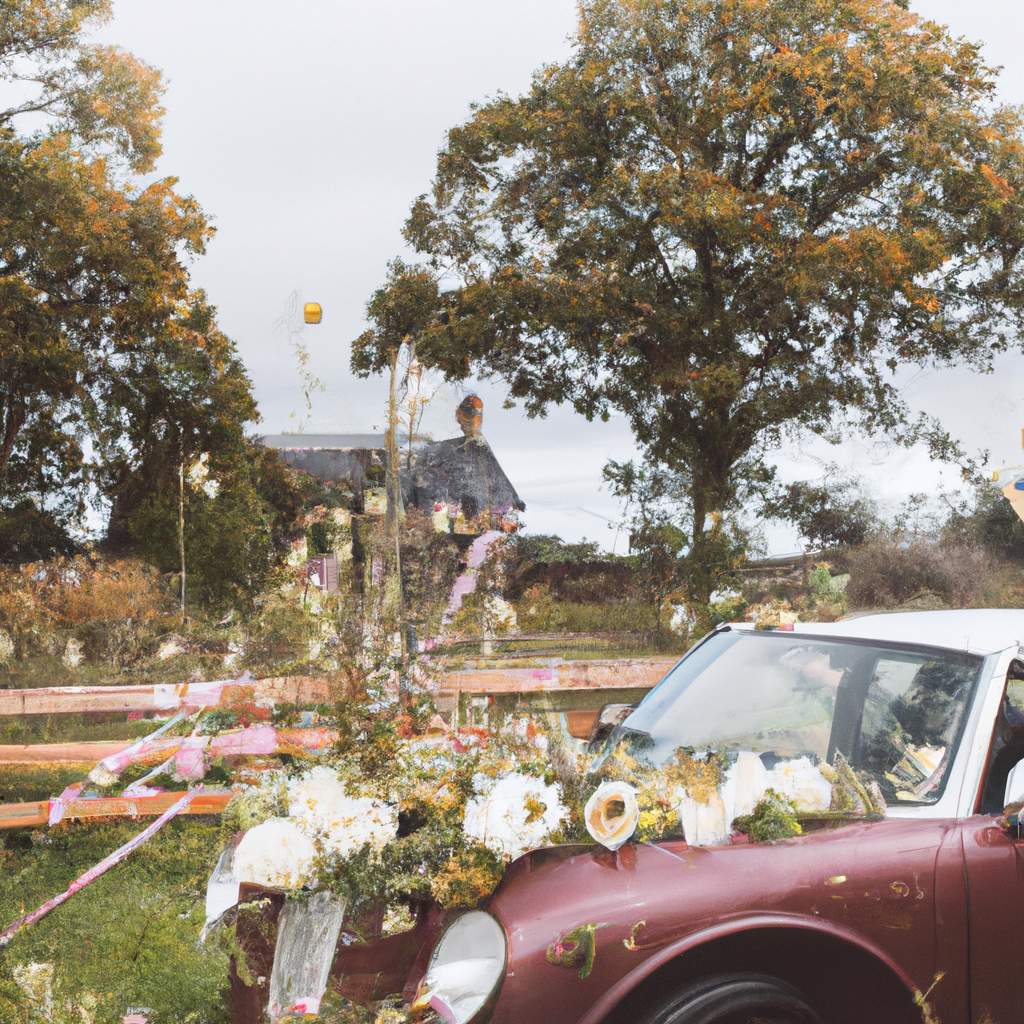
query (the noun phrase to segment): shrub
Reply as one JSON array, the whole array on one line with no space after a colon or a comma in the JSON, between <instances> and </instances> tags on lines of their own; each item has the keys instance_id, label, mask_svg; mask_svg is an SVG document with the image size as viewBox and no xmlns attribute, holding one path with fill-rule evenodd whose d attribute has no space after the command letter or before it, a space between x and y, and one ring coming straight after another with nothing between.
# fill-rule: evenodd
<instances>
[{"instance_id":1,"label":"shrub","mask_svg":"<svg viewBox=\"0 0 1024 1024\"><path fill-rule=\"evenodd\" d=\"M55 653L69 635L78 635L93 654L121 659L126 647L137 654L142 641L174 607L155 570L136 560L93 561L80 556L0 569L0 619L20 658L33 653Z\"/></svg>"},{"instance_id":2,"label":"shrub","mask_svg":"<svg viewBox=\"0 0 1024 1024\"><path fill-rule=\"evenodd\" d=\"M776 495L766 501L763 514L768 517L793 523L812 546L830 548L857 545L865 542L877 523L878 513L874 501L864 493L858 481L837 476L835 467L831 467L822 483L798 482L787 485Z\"/></svg>"},{"instance_id":3,"label":"shrub","mask_svg":"<svg viewBox=\"0 0 1024 1024\"><path fill-rule=\"evenodd\" d=\"M944 527L948 538L962 542L980 545L997 556L1024 562L1024 524L1008 501L996 486L986 484L978 488L975 494L973 507L968 511L958 510L951 514Z\"/></svg>"},{"instance_id":4,"label":"shrub","mask_svg":"<svg viewBox=\"0 0 1024 1024\"><path fill-rule=\"evenodd\" d=\"M597 543L585 540L576 543L566 542L556 535L543 535L517 534L510 545L511 561L514 567L531 563L550 564L558 563L575 564L582 564L600 561L604 558Z\"/></svg>"},{"instance_id":5,"label":"shrub","mask_svg":"<svg viewBox=\"0 0 1024 1024\"><path fill-rule=\"evenodd\" d=\"M970 606L984 601L993 569L989 556L980 546L966 543L941 543L925 539L905 540L898 535L882 534L849 552L847 561L851 577L846 592L853 607L876 607L891 608L912 602L919 607Z\"/></svg>"},{"instance_id":6,"label":"shrub","mask_svg":"<svg viewBox=\"0 0 1024 1024\"><path fill-rule=\"evenodd\" d=\"M49 510L40 508L28 497L5 506L0 504L0 562L16 564L70 554L76 550L76 545L61 519Z\"/></svg>"},{"instance_id":7,"label":"shrub","mask_svg":"<svg viewBox=\"0 0 1024 1024\"><path fill-rule=\"evenodd\" d=\"M581 633L658 632L658 609L650 603L637 600L610 601L599 604L558 600L545 585L537 584L528 588L516 605L519 628L526 633L577 632Z\"/></svg>"}]
</instances>

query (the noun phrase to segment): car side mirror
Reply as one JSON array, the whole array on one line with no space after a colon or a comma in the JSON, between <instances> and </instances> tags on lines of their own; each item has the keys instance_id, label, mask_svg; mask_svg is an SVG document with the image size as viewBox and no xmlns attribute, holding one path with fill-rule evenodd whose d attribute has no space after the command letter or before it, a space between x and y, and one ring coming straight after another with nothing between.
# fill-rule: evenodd
<instances>
[{"instance_id":1,"label":"car side mirror","mask_svg":"<svg viewBox=\"0 0 1024 1024\"><path fill-rule=\"evenodd\" d=\"M635 709L635 705L616 703L611 703L603 706L599 711L588 742L588 749L592 751L597 749L618 725L622 723Z\"/></svg>"},{"instance_id":2,"label":"car side mirror","mask_svg":"<svg viewBox=\"0 0 1024 1024\"><path fill-rule=\"evenodd\" d=\"M1008 775L1004 795L1004 807L1024 804L1024 758L1016 763Z\"/></svg>"}]
</instances>

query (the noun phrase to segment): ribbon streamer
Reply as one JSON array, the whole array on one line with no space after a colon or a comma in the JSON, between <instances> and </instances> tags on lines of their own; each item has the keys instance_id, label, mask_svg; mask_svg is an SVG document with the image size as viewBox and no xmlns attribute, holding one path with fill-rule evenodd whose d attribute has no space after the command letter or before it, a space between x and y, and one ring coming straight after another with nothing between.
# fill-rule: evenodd
<instances>
[{"instance_id":1,"label":"ribbon streamer","mask_svg":"<svg viewBox=\"0 0 1024 1024\"><path fill-rule=\"evenodd\" d=\"M5 948L19 932L31 926L125 859L136 849L143 844L186 808L199 793L198 789L187 793L144 830L79 877L63 892L47 901L34 911L11 924L0 935L0 949Z\"/></svg>"}]
</instances>

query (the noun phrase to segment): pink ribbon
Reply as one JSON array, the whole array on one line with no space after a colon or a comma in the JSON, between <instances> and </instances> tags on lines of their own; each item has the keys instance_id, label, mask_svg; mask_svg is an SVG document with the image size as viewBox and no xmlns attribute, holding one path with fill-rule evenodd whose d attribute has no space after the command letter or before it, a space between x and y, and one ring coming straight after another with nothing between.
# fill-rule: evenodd
<instances>
[{"instance_id":1,"label":"pink ribbon","mask_svg":"<svg viewBox=\"0 0 1024 1024\"><path fill-rule=\"evenodd\" d=\"M34 924L118 864L160 830L171 820L187 808L201 790L196 789L187 793L145 829L75 880L65 891L47 901L34 911L11 924L0 935L0 949L5 948L20 931Z\"/></svg>"}]
</instances>

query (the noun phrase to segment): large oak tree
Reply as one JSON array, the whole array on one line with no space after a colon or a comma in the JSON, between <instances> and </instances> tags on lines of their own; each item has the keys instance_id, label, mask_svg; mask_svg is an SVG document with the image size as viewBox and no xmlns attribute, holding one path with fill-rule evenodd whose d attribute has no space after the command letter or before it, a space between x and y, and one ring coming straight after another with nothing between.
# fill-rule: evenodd
<instances>
[{"instance_id":1,"label":"large oak tree","mask_svg":"<svg viewBox=\"0 0 1024 1024\"><path fill-rule=\"evenodd\" d=\"M715 531L772 476L768 452L793 430L835 435L846 423L908 439L938 432L912 420L891 375L902 364L966 364L981 368L1017 338L1022 319L1021 254L1024 243L1022 115L995 104L995 76L976 47L888 0L585 0L571 57L538 70L528 93L489 100L446 136L431 193L416 201L406 227L407 240L426 258L423 269L398 268L375 299L375 309L396 308L410 281L421 297L424 268L439 281L434 309L421 300L414 322L418 357L457 379L474 372L503 377L532 414L564 401L589 417L625 412L648 459L685 480L689 597L696 608L706 601L719 571ZM380 368L390 325L375 325L357 343L352 362L362 373Z\"/></svg>"}]
</instances>

